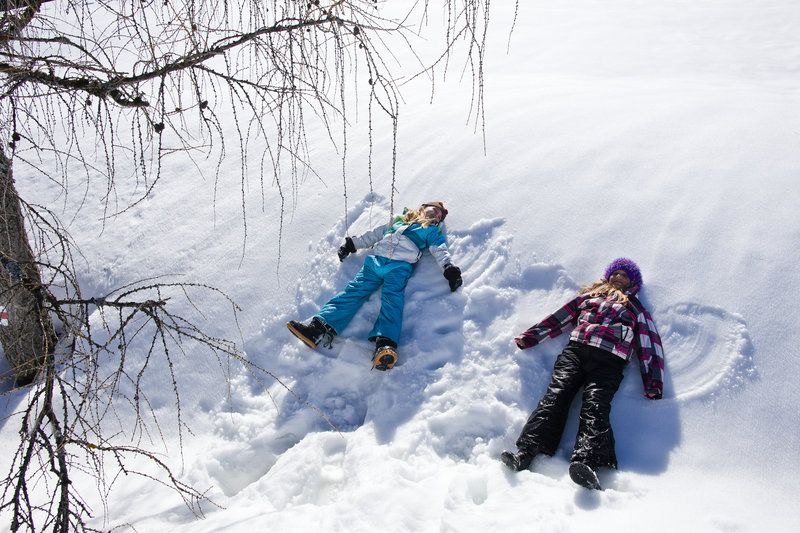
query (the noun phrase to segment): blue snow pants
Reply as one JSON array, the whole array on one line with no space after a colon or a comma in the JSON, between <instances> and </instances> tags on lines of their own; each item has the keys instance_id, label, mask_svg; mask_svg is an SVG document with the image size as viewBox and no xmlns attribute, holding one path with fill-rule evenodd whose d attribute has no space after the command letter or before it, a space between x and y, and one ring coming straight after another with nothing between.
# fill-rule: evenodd
<instances>
[{"instance_id":1,"label":"blue snow pants","mask_svg":"<svg viewBox=\"0 0 800 533\"><path fill-rule=\"evenodd\" d=\"M325 304L315 316L319 318L334 329L338 335L342 332L369 296L382 285L380 313L369 335L370 341L379 336L388 338L398 344L400 335L405 297L404 291L413 270L413 264L403 261L395 260L379 256L370 255L365 258L364 264L361 269L342 291Z\"/></svg>"}]
</instances>

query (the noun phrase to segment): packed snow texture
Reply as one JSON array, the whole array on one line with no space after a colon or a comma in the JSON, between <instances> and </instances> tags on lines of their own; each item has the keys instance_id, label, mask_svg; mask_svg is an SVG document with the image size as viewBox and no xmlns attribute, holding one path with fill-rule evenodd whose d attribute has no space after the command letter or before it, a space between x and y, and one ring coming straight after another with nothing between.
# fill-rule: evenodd
<instances>
[{"instance_id":1,"label":"packed snow texture","mask_svg":"<svg viewBox=\"0 0 800 533\"><path fill-rule=\"evenodd\" d=\"M192 431L180 455L173 428L153 448L175 464L182 479L205 491L214 503L200 520L167 488L134 477L117 484L104 510L88 484L83 491L99 512L92 525L106 530L121 525L141 531L625 531L778 532L799 531L800 391L792 297L799 292L800 192L800 11L795 1L577 1L521 3L510 41L514 6L494 6L486 74L486 140L466 120L470 94L453 72L430 99L428 84L405 85L399 137L396 209L442 198L450 211L446 224L451 254L463 272L464 286L453 294L431 256L422 257L409 284L397 367L385 373L370 370L371 347L365 338L380 307L377 293L329 348L311 351L285 329L286 320L308 318L359 270L364 251L339 262L335 252L343 239L387 221L390 210L391 130L376 130L373 189L366 179L367 148L355 132L348 149L346 209L339 160L323 133L309 135L320 175L298 184L278 248L277 199L268 193L262 210L257 168L248 174L248 236L243 246L239 160L225 161L222 182L203 181L186 160L169 158L162 182L148 201L101 226L99 191L69 228L87 258L81 273L86 295L160 273L221 287L243 308L237 322L215 302L206 301L209 331L236 340L249 359L282 381L232 365L228 376L199 349L178 362L184 415ZM636 365L629 365L612 409L620 471L600 471L604 492L589 492L571 483L566 468L577 426L577 400L557 455L537 458L529 470L513 474L496 459L514 440L546 387L554 359L567 341L567 334L522 352L513 345L514 336L563 304L619 255L636 259L644 275L643 302L652 313L664 341L667 365L664 400L646 401ZM6 458L18 439L15 412L26 401L24 391L3 396L2 447ZM59 200L57 187L16 177L23 193L62 205L68 221L79 199ZM168 393L156 409L167 414L172 407Z\"/></svg>"}]
</instances>

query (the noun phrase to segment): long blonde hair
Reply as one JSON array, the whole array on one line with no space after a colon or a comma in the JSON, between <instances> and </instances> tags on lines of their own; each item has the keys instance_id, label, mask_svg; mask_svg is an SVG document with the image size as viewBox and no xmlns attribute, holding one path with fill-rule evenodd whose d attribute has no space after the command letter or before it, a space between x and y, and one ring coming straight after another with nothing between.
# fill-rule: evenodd
<instances>
[{"instance_id":1,"label":"long blonde hair","mask_svg":"<svg viewBox=\"0 0 800 533\"><path fill-rule=\"evenodd\" d=\"M629 300L627 294L611 285L607 280L601 279L589 285L582 287L579 292L580 295L588 294L589 296L596 297L606 297L613 301L626 305Z\"/></svg>"},{"instance_id":2,"label":"long blonde hair","mask_svg":"<svg viewBox=\"0 0 800 533\"><path fill-rule=\"evenodd\" d=\"M437 225L440 221L434 217L427 218L424 214L425 208L421 206L414 209L407 209L404 214L403 219L403 223L409 224L418 223L424 228L433 225Z\"/></svg>"}]
</instances>

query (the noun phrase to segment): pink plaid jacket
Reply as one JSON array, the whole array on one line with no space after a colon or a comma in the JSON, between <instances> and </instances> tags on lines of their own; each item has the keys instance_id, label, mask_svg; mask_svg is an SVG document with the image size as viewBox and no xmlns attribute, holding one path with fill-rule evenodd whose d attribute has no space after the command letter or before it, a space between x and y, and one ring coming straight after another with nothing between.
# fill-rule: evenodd
<instances>
[{"instance_id":1,"label":"pink plaid jacket","mask_svg":"<svg viewBox=\"0 0 800 533\"><path fill-rule=\"evenodd\" d=\"M620 304L604 297L592 297L588 295L579 295L561 308L524 332L518 338L518 345L522 348L528 348L536 345L545 339L557 337L569 326L575 326L570 336L570 340L599 348L628 361L633 353L637 354L644 387L646 394L655 399L661 398L663 394L664 353L661 340L651 316L635 296L629 296L628 304Z\"/></svg>"}]
</instances>

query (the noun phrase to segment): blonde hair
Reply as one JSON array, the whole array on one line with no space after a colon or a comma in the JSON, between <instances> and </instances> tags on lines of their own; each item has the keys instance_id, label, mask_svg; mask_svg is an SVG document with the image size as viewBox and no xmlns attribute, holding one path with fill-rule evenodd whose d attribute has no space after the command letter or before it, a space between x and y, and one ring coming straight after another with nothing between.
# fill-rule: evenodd
<instances>
[{"instance_id":1,"label":"blonde hair","mask_svg":"<svg viewBox=\"0 0 800 533\"><path fill-rule=\"evenodd\" d=\"M435 217L426 217L424 213L425 209L422 205L420 207L413 209L409 209L404 213L403 220L404 223L409 224L418 223L424 228L433 225L437 225L440 221Z\"/></svg>"},{"instance_id":2,"label":"blonde hair","mask_svg":"<svg viewBox=\"0 0 800 533\"><path fill-rule=\"evenodd\" d=\"M629 300L627 295L622 291L616 288L606 280L601 279L589 285L582 287L579 292L580 295L588 294L589 296L596 297L602 296L622 304L627 304Z\"/></svg>"}]
</instances>

